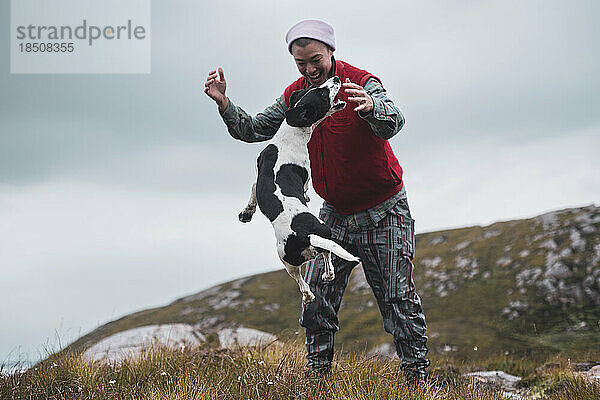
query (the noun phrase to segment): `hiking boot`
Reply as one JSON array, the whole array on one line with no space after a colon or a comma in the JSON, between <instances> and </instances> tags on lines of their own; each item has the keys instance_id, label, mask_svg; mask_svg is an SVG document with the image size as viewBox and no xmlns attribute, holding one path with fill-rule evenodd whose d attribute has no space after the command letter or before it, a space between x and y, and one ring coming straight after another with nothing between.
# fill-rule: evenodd
<instances>
[{"instance_id":1,"label":"hiking boot","mask_svg":"<svg viewBox=\"0 0 600 400\"><path fill-rule=\"evenodd\" d=\"M428 378L428 374L426 370L419 370L411 368L404 368L404 376L406 384L410 387L416 387L423 386L427 382Z\"/></svg>"},{"instance_id":2,"label":"hiking boot","mask_svg":"<svg viewBox=\"0 0 600 400\"><path fill-rule=\"evenodd\" d=\"M317 368L313 368L307 367L304 371L304 377L305 379L314 380L321 380L325 379L330 376L331 376L331 367L329 366L325 366Z\"/></svg>"}]
</instances>

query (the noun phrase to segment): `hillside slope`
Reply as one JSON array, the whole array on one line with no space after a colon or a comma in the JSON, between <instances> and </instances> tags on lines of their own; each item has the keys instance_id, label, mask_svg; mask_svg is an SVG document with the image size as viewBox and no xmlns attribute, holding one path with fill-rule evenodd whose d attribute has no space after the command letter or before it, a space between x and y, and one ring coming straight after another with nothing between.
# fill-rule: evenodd
<instances>
[{"instance_id":1,"label":"hillside slope","mask_svg":"<svg viewBox=\"0 0 600 400\"><path fill-rule=\"evenodd\" d=\"M415 261L415 281L423 302L428 324L429 347L433 353L448 353L457 357L474 357L507 352L520 354L532 351L545 353L582 351L600 347L600 207L590 206L558 211L532 218L417 235L417 257ZM137 312L103 325L72 343L67 349L80 352L107 336L129 329L152 324L179 323L191 324L208 337L215 337L219 329L243 326L269 332L281 337L303 335L299 325L300 295L296 284L283 269L229 282L177 300L166 306ZM375 300L364 278L362 268L358 267L353 273L340 310L341 329L336 338L338 348L389 351L391 338L384 331Z\"/></svg>"}]
</instances>

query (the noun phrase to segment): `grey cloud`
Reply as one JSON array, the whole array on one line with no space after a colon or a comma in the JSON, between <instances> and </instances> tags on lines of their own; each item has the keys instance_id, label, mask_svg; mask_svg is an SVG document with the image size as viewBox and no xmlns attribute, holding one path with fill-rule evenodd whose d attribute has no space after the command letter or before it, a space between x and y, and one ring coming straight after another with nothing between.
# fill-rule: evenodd
<instances>
[{"instance_id":1,"label":"grey cloud","mask_svg":"<svg viewBox=\"0 0 600 400\"><path fill-rule=\"evenodd\" d=\"M261 111L298 75L282 41L286 29L298 19L309 17L302 6L267 1L254 3L221 2L210 7L190 1L172 4L153 3L152 75L8 75L8 62L2 63L0 111L2 134L0 151L3 182L31 182L75 170L93 170L88 166L122 160L127 154L136 159L150 148L182 140L194 145L231 143L213 104L201 90L208 69L224 66L232 99L252 113ZM407 118L406 130L425 144L448 140L467 144L481 135L531 141L595 125L600 117L595 111L600 103L600 55L594 51L600 31L592 19L600 7L592 2L580 2L575 6L561 2L497 2L473 4L449 3L443 5L382 2L374 5L382 12L374 35L361 35L351 14L352 3L343 9L321 4L322 17L336 26L339 57L363 66L380 75L391 97L400 105ZM8 54L8 41L0 42L2 57ZM1 5L8 12L8 3Z\"/></svg>"}]
</instances>

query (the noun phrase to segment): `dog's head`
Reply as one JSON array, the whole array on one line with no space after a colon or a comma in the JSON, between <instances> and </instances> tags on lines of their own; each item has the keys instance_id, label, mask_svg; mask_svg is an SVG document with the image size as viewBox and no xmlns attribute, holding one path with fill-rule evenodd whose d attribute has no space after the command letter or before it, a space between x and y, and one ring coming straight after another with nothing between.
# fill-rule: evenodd
<instances>
[{"instance_id":1,"label":"dog's head","mask_svg":"<svg viewBox=\"0 0 600 400\"><path fill-rule=\"evenodd\" d=\"M290 98L290 108L285 112L286 121L290 126L297 127L310 127L319 123L324 119L335 112L342 110L345 107L346 103L342 101L334 101L341 87L341 81L339 77L335 76L326 81L320 86L316 88L305 89L293 92Z\"/></svg>"}]
</instances>

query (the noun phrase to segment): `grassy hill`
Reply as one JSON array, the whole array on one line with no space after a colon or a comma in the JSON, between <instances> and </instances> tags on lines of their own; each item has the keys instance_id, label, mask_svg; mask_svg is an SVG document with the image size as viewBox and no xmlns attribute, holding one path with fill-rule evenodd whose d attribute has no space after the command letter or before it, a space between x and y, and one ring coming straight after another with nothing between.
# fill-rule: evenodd
<instances>
[{"instance_id":1,"label":"grassy hill","mask_svg":"<svg viewBox=\"0 0 600 400\"><path fill-rule=\"evenodd\" d=\"M213 349L205 344L199 347L188 347L184 350L156 347L138 358L125 360L121 363L92 363L79 355L67 353L53 356L33 368L10 375L0 375L0 399L149 399L190 399L205 400L228 399L267 399L274 400L309 399L338 400L342 399L365 400L405 399L410 400L500 400L506 399L595 400L600 397L600 384L587 379L568 358L552 357L539 366L528 359L517 359L510 357L496 357L473 364L454 364L434 359L430 369L431 374L428 382L416 386L405 383L399 362L355 354L336 357L332 374L322 379L304 376L304 348L298 341L259 348ZM469 377L464 374L481 368L492 370L501 368L525 378L518 382L517 387L507 391L494 382Z\"/></svg>"},{"instance_id":2,"label":"grassy hill","mask_svg":"<svg viewBox=\"0 0 600 400\"><path fill-rule=\"evenodd\" d=\"M496 223L485 227L479 226L420 234L416 238L415 280L427 317L430 353L461 359L469 359L507 353L546 355L561 352L570 354L600 348L600 207L588 206L549 213L534 218ZM106 324L87 334L68 346L68 350L81 351L102 339L120 331L151 324L174 323L187 323L195 326L211 339L219 329L242 326L269 332L284 338L304 335L298 323L301 300L297 285L283 269L229 282L177 300L165 306L137 312ZM336 345L347 350L369 350L390 343L391 339L384 331L375 300L365 280L361 268L355 268L340 310L341 329L336 338Z\"/></svg>"}]
</instances>

